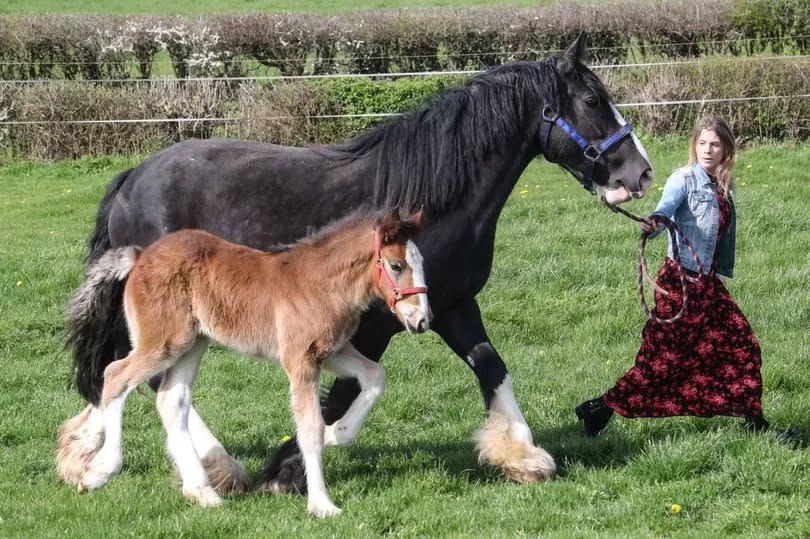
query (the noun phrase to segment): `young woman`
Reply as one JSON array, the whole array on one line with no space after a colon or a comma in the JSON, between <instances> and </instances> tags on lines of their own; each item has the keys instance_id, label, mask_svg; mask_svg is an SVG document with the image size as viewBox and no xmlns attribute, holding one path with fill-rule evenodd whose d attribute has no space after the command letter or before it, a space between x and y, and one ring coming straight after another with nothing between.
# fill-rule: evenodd
<instances>
[{"instance_id":1,"label":"young woman","mask_svg":"<svg viewBox=\"0 0 810 539\"><path fill-rule=\"evenodd\" d=\"M643 329L641 346L634 365L613 387L600 397L582 403L575 408L576 415L582 421L587 435L595 436L604 429L614 412L629 418L691 415L705 417L720 415L744 417L746 428L759 432L769 426L763 415L761 401L762 387L760 346L748 322L727 290L721 277L732 278L734 264L736 219L732 193L732 172L735 162L735 142L727 125L720 117L708 116L697 121L692 134L687 165L675 171L666 182L662 197L653 215L662 215L674 220L695 250L703 266L703 274L698 274L698 268L682 237L678 236L679 262L672 259L672 244L667 258L658 273L656 283L669 294L655 293L655 313L662 318L671 317L681 309L682 292L677 265L687 274L689 303L683 317L677 322L667 325L650 320ZM640 225L643 232L653 232L656 226L649 219ZM786 434L795 435L795 427Z\"/></svg>"}]
</instances>

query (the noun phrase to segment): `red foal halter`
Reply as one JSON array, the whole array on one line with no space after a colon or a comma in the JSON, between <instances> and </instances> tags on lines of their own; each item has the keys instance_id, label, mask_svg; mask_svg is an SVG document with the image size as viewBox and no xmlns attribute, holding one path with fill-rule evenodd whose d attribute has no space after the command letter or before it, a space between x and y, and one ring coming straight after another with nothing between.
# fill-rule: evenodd
<instances>
[{"instance_id":1,"label":"red foal halter","mask_svg":"<svg viewBox=\"0 0 810 539\"><path fill-rule=\"evenodd\" d=\"M401 289L397 286L385 267L380 252L380 234L378 229L374 237L374 244L377 273L376 281L378 286L383 275L385 276L393 292L393 296L390 305L391 310L395 311L396 302L409 296L421 293L427 293L428 287L413 287Z\"/></svg>"}]
</instances>

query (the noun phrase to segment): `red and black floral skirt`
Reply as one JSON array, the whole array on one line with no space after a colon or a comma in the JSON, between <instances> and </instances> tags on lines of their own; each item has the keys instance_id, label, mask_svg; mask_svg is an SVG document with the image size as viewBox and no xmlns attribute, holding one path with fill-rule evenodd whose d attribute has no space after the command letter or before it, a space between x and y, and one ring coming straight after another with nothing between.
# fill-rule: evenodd
<instances>
[{"instance_id":1,"label":"red and black floral skirt","mask_svg":"<svg viewBox=\"0 0 810 539\"><path fill-rule=\"evenodd\" d=\"M686 415L705 417L718 415L741 416L760 415L762 387L760 347L750 325L721 281L713 274L688 283L689 306L680 321L666 325L649 320L643 329L641 346L634 365L604 396L604 402L613 410L626 417L656 417ZM670 292L668 296L656 292L654 313L661 318L673 317L680 309L682 294L677 265L668 257L658 274L656 281L660 287Z\"/></svg>"}]
</instances>

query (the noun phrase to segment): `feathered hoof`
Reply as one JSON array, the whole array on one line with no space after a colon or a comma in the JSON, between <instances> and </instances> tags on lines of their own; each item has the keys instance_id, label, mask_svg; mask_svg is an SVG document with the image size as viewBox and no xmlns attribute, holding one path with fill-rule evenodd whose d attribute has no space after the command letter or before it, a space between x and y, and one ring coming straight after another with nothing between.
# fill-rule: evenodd
<instances>
[{"instance_id":1,"label":"feathered hoof","mask_svg":"<svg viewBox=\"0 0 810 539\"><path fill-rule=\"evenodd\" d=\"M89 404L81 413L66 421L60 426L58 434L58 444L56 456L57 475L66 483L72 485L79 485L81 478L89 464L103 444L104 440L103 424L101 420L101 411Z\"/></svg>"},{"instance_id":2,"label":"feathered hoof","mask_svg":"<svg viewBox=\"0 0 810 539\"><path fill-rule=\"evenodd\" d=\"M250 478L243 466L239 461L231 457L224 449L217 447L200 460L207 474L210 485L219 493L229 493L234 494L246 492L250 487Z\"/></svg>"},{"instance_id":3,"label":"feathered hoof","mask_svg":"<svg viewBox=\"0 0 810 539\"><path fill-rule=\"evenodd\" d=\"M511 480L522 483L534 483L550 479L556 473L556 466L553 457L546 451L540 447L535 446L528 441L517 437L512 434L509 423L502 417L493 413L476 435L477 447L479 454L479 462L485 462L502 469L505 475Z\"/></svg>"},{"instance_id":4,"label":"feathered hoof","mask_svg":"<svg viewBox=\"0 0 810 539\"><path fill-rule=\"evenodd\" d=\"M203 507L215 507L222 504L223 500L211 486L201 486L203 487L187 488L183 488L183 495L189 500Z\"/></svg>"}]
</instances>

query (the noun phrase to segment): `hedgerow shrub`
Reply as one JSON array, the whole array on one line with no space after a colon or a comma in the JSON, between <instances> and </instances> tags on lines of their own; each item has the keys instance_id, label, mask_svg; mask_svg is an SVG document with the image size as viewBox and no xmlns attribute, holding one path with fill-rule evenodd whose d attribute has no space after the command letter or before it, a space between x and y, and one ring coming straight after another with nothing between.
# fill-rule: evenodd
<instances>
[{"instance_id":1,"label":"hedgerow shrub","mask_svg":"<svg viewBox=\"0 0 810 539\"><path fill-rule=\"evenodd\" d=\"M206 17L49 15L45 16L0 16L0 77L7 79L48 78L100 78L151 77L154 57L160 51L167 51L177 77L201 75L239 75L250 65L276 69L283 75L319 74L340 72L375 73L448 69L483 68L516 59L534 59L565 47L582 31L588 32L592 58L595 63L617 63L630 59L697 56L703 54L752 54L765 51L806 53L810 46L810 0L714 0L616 0L593 4L561 3L529 9L504 6L480 8L437 8L359 11L337 16L323 16L305 13L214 14Z\"/></svg>"}]
</instances>

